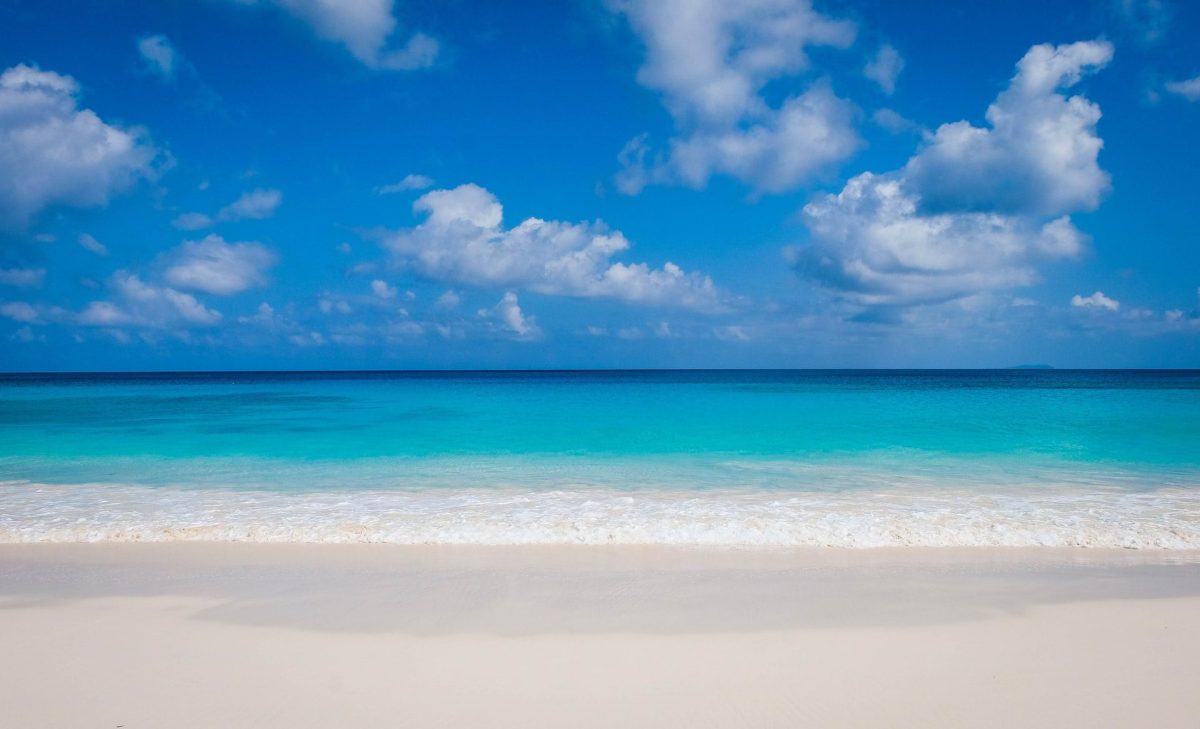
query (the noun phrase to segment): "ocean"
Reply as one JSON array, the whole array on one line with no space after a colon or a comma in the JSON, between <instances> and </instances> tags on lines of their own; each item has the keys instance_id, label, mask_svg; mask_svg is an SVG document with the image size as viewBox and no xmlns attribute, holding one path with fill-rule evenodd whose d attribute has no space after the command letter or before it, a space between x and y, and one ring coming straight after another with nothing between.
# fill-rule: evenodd
<instances>
[{"instance_id":1,"label":"ocean","mask_svg":"<svg viewBox=\"0 0 1200 729\"><path fill-rule=\"evenodd\" d=\"M108 541L378 542L405 544L659 544L743 547L1046 546L1200 549L1200 371L1043 371L655 371L232 373L0 375L0 539L2 543Z\"/></svg>"}]
</instances>

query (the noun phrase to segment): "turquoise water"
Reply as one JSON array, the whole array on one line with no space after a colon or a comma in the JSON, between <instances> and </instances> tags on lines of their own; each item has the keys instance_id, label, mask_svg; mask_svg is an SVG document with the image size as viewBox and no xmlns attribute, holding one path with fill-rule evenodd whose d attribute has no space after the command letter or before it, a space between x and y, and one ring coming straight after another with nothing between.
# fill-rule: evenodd
<instances>
[{"instance_id":1,"label":"turquoise water","mask_svg":"<svg viewBox=\"0 0 1200 729\"><path fill-rule=\"evenodd\" d=\"M1011 543L1200 548L1200 372L1084 372L1007 370L950 372L814 371L251 374L0 376L0 541L205 538L276 541L523 542L646 542L846 545Z\"/></svg>"}]
</instances>

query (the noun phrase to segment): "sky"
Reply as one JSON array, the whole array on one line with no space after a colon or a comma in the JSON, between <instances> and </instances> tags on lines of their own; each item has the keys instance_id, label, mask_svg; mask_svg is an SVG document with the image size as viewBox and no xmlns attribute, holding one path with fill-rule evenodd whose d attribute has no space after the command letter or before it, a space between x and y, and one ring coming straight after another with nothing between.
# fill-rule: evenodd
<instances>
[{"instance_id":1,"label":"sky","mask_svg":"<svg viewBox=\"0 0 1200 729\"><path fill-rule=\"evenodd\" d=\"M993 3L773 0L568 0L491 3L461 0L0 0L0 371L700 367L1200 367L1200 240L1194 223L1200 168L1200 4L1175 0L1094 0Z\"/></svg>"}]
</instances>

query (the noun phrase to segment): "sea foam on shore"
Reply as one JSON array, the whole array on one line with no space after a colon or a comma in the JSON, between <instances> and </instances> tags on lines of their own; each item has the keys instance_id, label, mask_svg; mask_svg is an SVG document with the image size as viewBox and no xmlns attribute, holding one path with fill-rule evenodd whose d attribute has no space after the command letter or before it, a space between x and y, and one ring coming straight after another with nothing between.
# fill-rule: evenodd
<instances>
[{"instance_id":1,"label":"sea foam on shore","mask_svg":"<svg viewBox=\"0 0 1200 729\"><path fill-rule=\"evenodd\" d=\"M1142 491L1059 488L960 489L810 492L574 489L544 490L454 488L412 490L308 491L297 493L262 490L127 486L107 484L54 485L0 481L0 543L60 542L191 541L282 543L350 543L524 545L594 544L872 548L902 546L948 547L1041 546L1186 550L1200 549L1200 490L1177 488Z\"/></svg>"}]
</instances>

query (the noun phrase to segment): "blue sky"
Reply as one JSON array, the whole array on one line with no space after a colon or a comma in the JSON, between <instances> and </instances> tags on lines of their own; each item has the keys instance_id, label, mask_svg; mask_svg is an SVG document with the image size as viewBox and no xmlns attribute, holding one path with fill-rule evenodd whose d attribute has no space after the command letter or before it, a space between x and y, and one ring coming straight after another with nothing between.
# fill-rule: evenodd
<instances>
[{"instance_id":1,"label":"blue sky","mask_svg":"<svg viewBox=\"0 0 1200 729\"><path fill-rule=\"evenodd\" d=\"M1200 5L1166 0L982 3L946 10L942 3L656 0L479 3L460 0L247 0L43 2L0 0L0 367L6 370L527 367L971 367L1043 363L1066 367L1200 367L1200 243L1193 224L1200 122Z\"/></svg>"}]
</instances>

